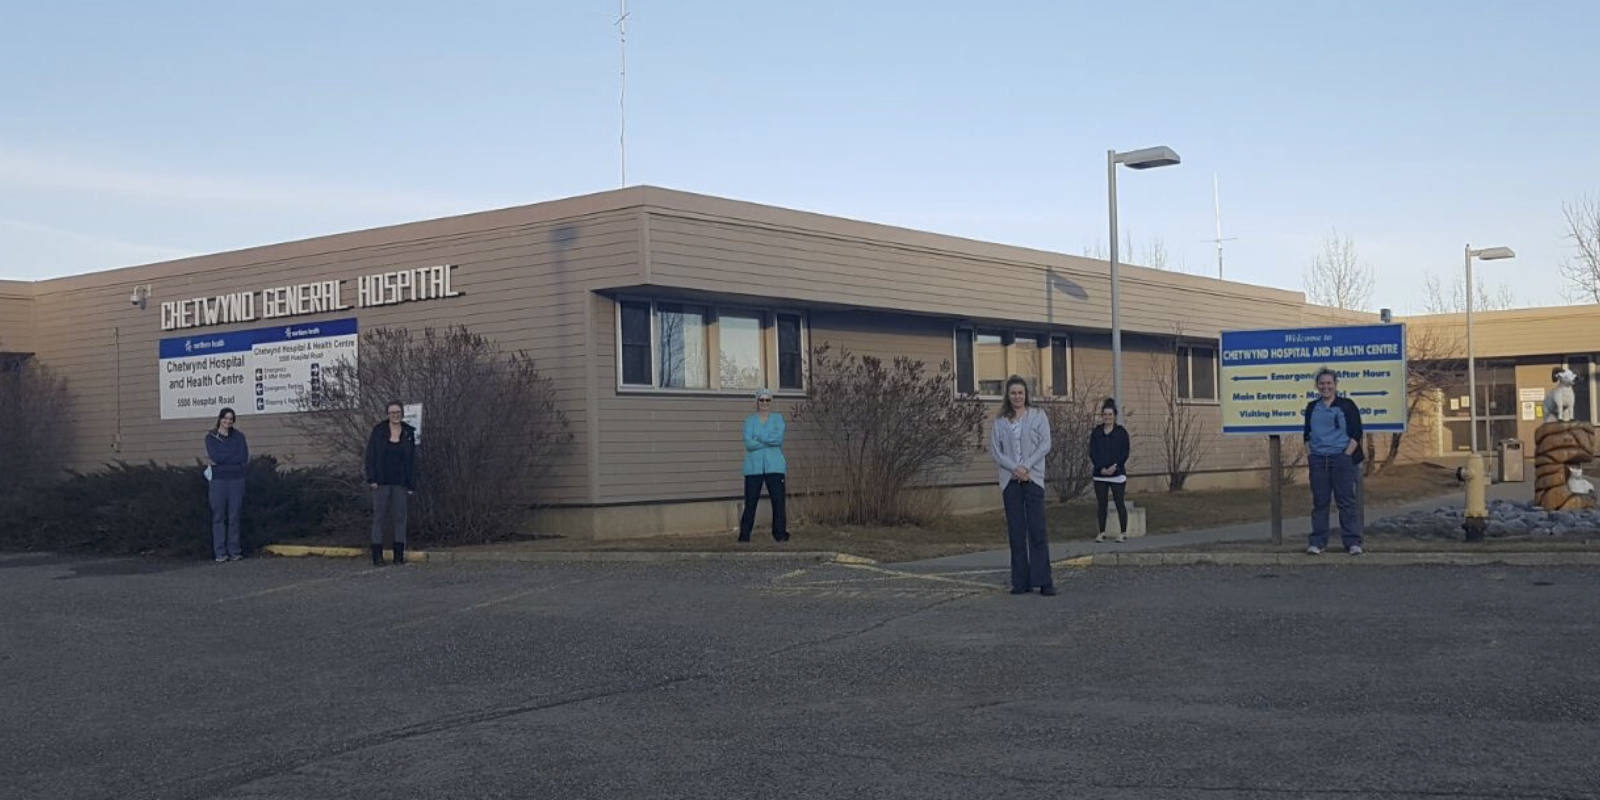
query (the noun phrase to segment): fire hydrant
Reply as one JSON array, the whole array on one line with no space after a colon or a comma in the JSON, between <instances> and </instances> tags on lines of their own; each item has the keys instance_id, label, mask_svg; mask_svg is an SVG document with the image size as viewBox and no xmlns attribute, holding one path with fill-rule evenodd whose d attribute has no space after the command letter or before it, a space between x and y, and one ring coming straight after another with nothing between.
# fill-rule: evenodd
<instances>
[{"instance_id":1,"label":"fire hydrant","mask_svg":"<svg viewBox=\"0 0 1600 800\"><path fill-rule=\"evenodd\" d=\"M1488 514L1486 504L1488 477L1484 468L1484 460L1481 455L1474 453L1468 457L1466 467L1458 472L1458 477L1465 483L1466 497L1465 516L1463 526L1466 542L1478 542L1483 540L1488 523Z\"/></svg>"}]
</instances>

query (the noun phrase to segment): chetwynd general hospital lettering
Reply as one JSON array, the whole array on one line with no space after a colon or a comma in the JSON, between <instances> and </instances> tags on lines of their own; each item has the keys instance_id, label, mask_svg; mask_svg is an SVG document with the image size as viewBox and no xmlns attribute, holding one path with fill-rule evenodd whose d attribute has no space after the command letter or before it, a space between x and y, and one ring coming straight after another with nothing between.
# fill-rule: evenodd
<instances>
[{"instance_id":1,"label":"chetwynd general hospital lettering","mask_svg":"<svg viewBox=\"0 0 1600 800\"><path fill-rule=\"evenodd\" d=\"M451 285L453 265L439 265L359 276L356 280L354 306L347 304L346 281L323 281L271 288L255 292L249 291L163 302L161 306L161 330L167 331L304 315L326 313L461 296Z\"/></svg>"}]
</instances>

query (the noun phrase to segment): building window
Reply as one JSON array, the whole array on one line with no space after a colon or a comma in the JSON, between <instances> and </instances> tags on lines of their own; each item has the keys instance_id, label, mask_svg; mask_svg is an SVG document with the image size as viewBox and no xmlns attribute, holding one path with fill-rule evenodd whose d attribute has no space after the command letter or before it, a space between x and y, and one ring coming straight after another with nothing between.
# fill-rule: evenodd
<instances>
[{"instance_id":1,"label":"building window","mask_svg":"<svg viewBox=\"0 0 1600 800\"><path fill-rule=\"evenodd\" d=\"M1199 401L1217 401L1217 365L1216 350L1215 346L1179 345L1176 352L1178 395L1180 399Z\"/></svg>"},{"instance_id":2,"label":"building window","mask_svg":"<svg viewBox=\"0 0 1600 800\"><path fill-rule=\"evenodd\" d=\"M802 342L802 321L800 315L779 313L777 317L777 335L779 379L779 388L783 390L804 390L803 378L804 350Z\"/></svg>"},{"instance_id":3,"label":"building window","mask_svg":"<svg viewBox=\"0 0 1600 800\"><path fill-rule=\"evenodd\" d=\"M742 314L718 314L720 389L757 389L765 386L763 330L762 315Z\"/></svg>"},{"instance_id":4,"label":"building window","mask_svg":"<svg viewBox=\"0 0 1600 800\"><path fill-rule=\"evenodd\" d=\"M703 307L678 304L659 303L657 307L660 358L658 370L659 386L668 388L709 389L706 312Z\"/></svg>"},{"instance_id":5,"label":"building window","mask_svg":"<svg viewBox=\"0 0 1600 800\"><path fill-rule=\"evenodd\" d=\"M620 304L621 348L621 361L622 381L623 385L648 386L653 385L653 372L651 358L652 339L651 330L651 303L636 301L625 301Z\"/></svg>"},{"instance_id":6,"label":"building window","mask_svg":"<svg viewBox=\"0 0 1600 800\"><path fill-rule=\"evenodd\" d=\"M1051 339L1036 333L982 329L957 329L955 343L957 390L962 393L976 393L982 396L998 397L1003 395L1006 381L1014 374L1027 382L1031 397L1062 396L1067 394L1069 346L1066 338ZM1051 383L1046 384L1046 376L1051 376Z\"/></svg>"},{"instance_id":7,"label":"building window","mask_svg":"<svg viewBox=\"0 0 1600 800\"><path fill-rule=\"evenodd\" d=\"M727 391L749 391L761 388L804 391L805 338L804 321L801 314L730 308L662 301L627 299L618 302L620 385L624 387Z\"/></svg>"}]
</instances>

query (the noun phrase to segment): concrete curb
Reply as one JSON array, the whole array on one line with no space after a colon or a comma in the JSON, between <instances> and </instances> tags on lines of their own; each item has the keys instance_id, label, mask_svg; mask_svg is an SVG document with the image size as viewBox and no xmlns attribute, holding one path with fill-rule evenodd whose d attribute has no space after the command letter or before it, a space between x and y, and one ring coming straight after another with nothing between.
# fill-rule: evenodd
<instances>
[{"instance_id":1,"label":"concrete curb","mask_svg":"<svg viewBox=\"0 0 1600 800\"><path fill-rule=\"evenodd\" d=\"M1269 553L1147 552L1104 554L1090 557L1090 566L1120 566L1133 567L1206 565L1229 566L1333 567L1434 565L1443 566L1600 566L1600 552L1513 552L1491 553L1449 552L1367 553L1355 558L1336 551L1313 557L1298 553Z\"/></svg>"},{"instance_id":2,"label":"concrete curb","mask_svg":"<svg viewBox=\"0 0 1600 800\"><path fill-rule=\"evenodd\" d=\"M623 563L667 563L725 561L794 561L870 565L878 564L875 560L848 554L828 551L758 552L541 551L485 548L481 549L426 551L407 551L407 561L426 562L532 563L606 562ZM369 555L371 550L354 547L312 546L274 544L263 547L263 552L282 557L310 557L356 558Z\"/></svg>"}]
</instances>

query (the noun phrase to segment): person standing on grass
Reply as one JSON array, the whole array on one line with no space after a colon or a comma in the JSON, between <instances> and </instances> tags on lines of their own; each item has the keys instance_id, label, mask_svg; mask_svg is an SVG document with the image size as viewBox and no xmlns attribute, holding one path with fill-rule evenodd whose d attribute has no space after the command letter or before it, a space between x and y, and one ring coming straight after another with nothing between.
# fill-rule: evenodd
<instances>
[{"instance_id":1,"label":"person standing on grass","mask_svg":"<svg viewBox=\"0 0 1600 800\"><path fill-rule=\"evenodd\" d=\"M1330 368L1324 368L1316 374L1315 382L1318 398L1308 404L1304 412L1303 438L1307 446L1311 489L1313 501L1312 528L1306 554L1321 555L1328 543L1330 502L1337 500L1342 542L1349 555L1362 555L1362 524L1356 498L1357 469L1363 458L1361 447L1363 434L1360 410L1355 402L1338 394L1336 372Z\"/></svg>"},{"instance_id":2,"label":"person standing on grass","mask_svg":"<svg viewBox=\"0 0 1600 800\"><path fill-rule=\"evenodd\" d=\"M993 427L990 452L998 466L1011 556L1011 594L1027 594L1035 587L1045 596L1056 595L1051 576L1044 501L1046 458L1051 448L1051 432L1047 414L1031 405L1027 382L1019 376L1011 376L1005 386L1006 396Z\"/></svg>"},{"instance_id":3,"label":"person standing on grass","mask_svg":"<svg viewBox=\"0 0 1600 800\"><path fill-rule=\"evenodd\" d=\"M1126 541L1128 522L1128 514L1125 503L1126 465L1131 449L1129 436L1125 428L1117 423L1117 407L1114 399L1108 398L1101 407L1101 423L1092 429L1090 435L1089 450L1093 471L1093 484L1097 503L1098 535L1094 541L1104 543L1107 537L1108 495L1114 498L1120 529L1115 541L1119 543Z\"/></svg>"},{"instance_id":4,"label":"person standing on grass","mask_svg":"<svg viewBox=\"0 0 1600 800\"><path fill-rule=\"evenodd\" d=\"M382 556L383 540L389 528L393 528L393 564L405 565L406 533L409 497L414 491L415 428L403 420L403 405L396 400L386 405L386 419L377 423L370 435L365 454L365 477L372 491L374 515L371 537L371 553L373 566L385 565Z\"/></svg>"},{"instance_id":5,"label":"person standing on grass","mask_svg":"<svg viewBox=\"0 0 1600 800\"><path fill-rule=\"evenodd\" d=\"M738 542L749 542L754 525L762 486L766 487L772 507L772 534L777 543L789 540L786 513L786 461L782 448L786 430L783 414L772 411L773 393L764 387L756 392L757 411L746 418L741 432L746 452L742 469L744 481L744 507L740 522Z\"/></svg>"},{"instance_id":6,"label":"person standing on grass","mask_svg":"<svg viewBox=\"0 0 1600 800\"><path fill-rule=\"evenodd\" d=\"M219 412L215 425L204 438L209 466L209 501L212 513L212 537L214 560L218 563L241 560L242 556L241 533L240 529L249 452L246 436L235 428L236 415L233 409L225 407Z\"/></svg>"}]
</instances>

